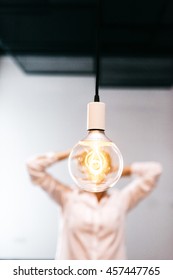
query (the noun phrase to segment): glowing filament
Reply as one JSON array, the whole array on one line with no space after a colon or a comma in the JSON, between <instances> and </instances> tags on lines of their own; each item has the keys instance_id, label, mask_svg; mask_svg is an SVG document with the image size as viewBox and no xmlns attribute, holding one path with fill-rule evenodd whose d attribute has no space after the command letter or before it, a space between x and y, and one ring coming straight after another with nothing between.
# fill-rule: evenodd
<instances>
[{"instance_id":1,"label":"glowing filament","mask_svg":"<svg viewBox=\"0 0 173 280\"><path fill-rule=\"evenodd\" d=\"M103 153L99 152L98 149L97 150L93 150L88 153L85 158L85 165L88 169L88 170L91 174L96 175L97 175L104 171L103 170L105 165L105 156L104 158Z\"/></svg>"},{"instance_id":2,"label":"glowing filament","mask_svg":"<svg viewBox=\"0 0 173 280\"><path fill-rule=\"evenodd\" d=\"M83 171L87 176L88 180L90 180L96 183L97 184L103 183L105 179L107 174L111 172L112 168L111 162L111 158L108 152L101 150L101 148L96 145L95 145L87 152L83 152L78 159L78 162L81 167L82 167Z\"/></svg>"}]
</instances>

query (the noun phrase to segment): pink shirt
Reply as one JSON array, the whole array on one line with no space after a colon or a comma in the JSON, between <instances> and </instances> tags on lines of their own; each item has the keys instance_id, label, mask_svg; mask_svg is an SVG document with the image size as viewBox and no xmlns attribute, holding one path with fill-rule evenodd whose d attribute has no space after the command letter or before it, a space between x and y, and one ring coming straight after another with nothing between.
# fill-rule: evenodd
<instances>
[{"instance_id":1,"label":"pink shirt","mask_svg":"<svg viewBox=\"0 0 173 280\"><path fill-rule=\"evenodd\" d=\"M33 183L41 186L44 190L48 192L53 199L58 203L61 208L61 215L62 217L60 225L56 255L55 259L73 260L77 259L82 260L95 260L126 259L125 238L124 233L125 219L128 211L134 207L152 191L161 172L161 167L159 163L153 162L149 162L133 163L131 166L132 174L136 177L131 183L121 190L114 188L109 191L99 202L94 194L88 192L82 191L77 188L73 190L69 187L61 183L46 172L46 168L58 161L57 160L57 154L53 153L50 153L45 155L32 158L27 163L28 169Z\"/></svg>"}]
</instances>

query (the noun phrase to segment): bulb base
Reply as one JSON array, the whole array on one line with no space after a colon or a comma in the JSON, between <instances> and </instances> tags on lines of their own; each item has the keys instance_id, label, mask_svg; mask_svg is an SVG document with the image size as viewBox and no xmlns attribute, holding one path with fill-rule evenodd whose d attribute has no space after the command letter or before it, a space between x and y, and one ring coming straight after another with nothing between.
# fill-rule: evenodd
<instances>
[{"instance_id":1,"label":"bulb base","mask_svg":"<svg viewBox=\"0 0 173 280\"><path fill-rule=\"evenodd\" d=\"M89 102L87 106L87 130L105 130L105 103L101 102Z\"/></svg>"}]
</instances>

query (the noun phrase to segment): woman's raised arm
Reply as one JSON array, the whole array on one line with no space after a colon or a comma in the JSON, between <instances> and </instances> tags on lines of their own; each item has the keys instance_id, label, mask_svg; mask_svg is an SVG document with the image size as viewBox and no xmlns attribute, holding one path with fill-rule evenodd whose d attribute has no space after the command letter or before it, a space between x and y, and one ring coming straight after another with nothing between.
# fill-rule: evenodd
<instances>
[{"instance_id":1,"label":"woman's raised arm","mask_svg":"<svg viewBox=\"0 0 173 280\"><path fill-rule=\"evenodd\" d=\"M159 177L162 172L162 167L160 163L156 162L135 162L137 163L133 163L129 169L129 173L130 173L135 176L135 179L121 191L122 199L123 197L123 202L125 206L127 211L131 210L133 208L143 199L148 196L151 191L153 190L156 185L157 181Z\"/></svg>"},{"instance_id":2,"label":"woman's raised arm","mask_svg":"<svg viewBox=\"0 0 173 280\"><path fill-rule=\"evenodd\" d=\"M64 201L64 194L72 190L71 189L71 188L53 177L52 175L47 172L47 168L56 163L67 158L68 158L69 154L70 154L70 150L68 150L68 151L56 153L48 153L43 155L35 156L31 158L27 161L27 168L32 182L36 185L37 185L41 186L43 190L44 190L57 202L62 206Z\"/></svg>"}]
</instances>

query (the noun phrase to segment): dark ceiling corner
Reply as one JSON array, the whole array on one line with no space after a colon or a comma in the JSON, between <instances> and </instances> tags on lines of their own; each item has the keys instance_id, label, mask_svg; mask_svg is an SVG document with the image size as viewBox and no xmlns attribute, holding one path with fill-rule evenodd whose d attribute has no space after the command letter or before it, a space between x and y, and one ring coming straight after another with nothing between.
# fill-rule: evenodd
<instances>
[{"instance_id":1,"label":"dark ceiling corner","mask_svg":"<svg viewBox=\"0 0 173 280\"><path fill-rule=\"evenodd\" d=\"M72 74L93 75L95 71L96 29L96 1L90 0L13 0L0 0L0 55L5 54L13 55L24 71L31 74ZM157 0L130 1L126 0L117 1L113 0L102 0L101 19L101 34L100 43L101 51L100 86L131 87L168 87L173 86L173 1Z\"/></svg>"}]
</instances>

